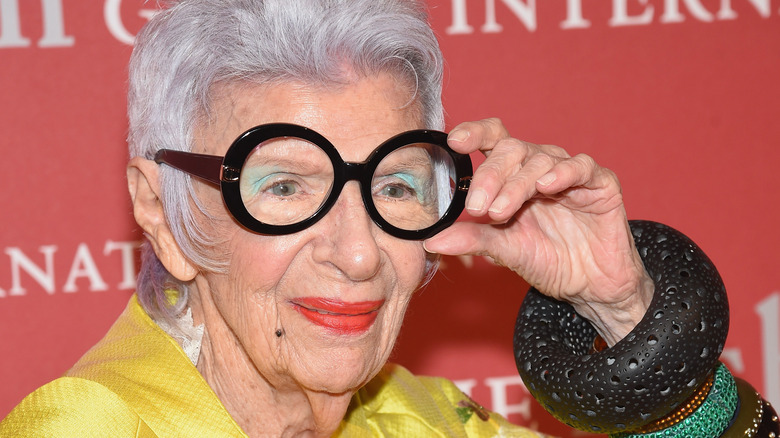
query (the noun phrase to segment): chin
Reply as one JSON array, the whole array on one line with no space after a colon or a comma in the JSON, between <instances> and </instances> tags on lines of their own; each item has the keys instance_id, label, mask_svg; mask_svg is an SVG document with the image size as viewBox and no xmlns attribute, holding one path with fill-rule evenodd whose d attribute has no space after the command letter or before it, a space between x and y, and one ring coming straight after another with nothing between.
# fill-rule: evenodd
<instances>
[{"instance_id":1,"label":"chin","mask_svg":"<svg viewBox=\"0 0 780 438\"><path fill-rule=\"evenodd\" d=\"M307 372L309 381L303 384L313 390L334 394L351 393L356 392L377 374L385 363L385 359L376 356L377 348L357 352L353 349L346 349L346 351L329 351L326 357L310 358L309 366Z\"/></svg>"}]
</instances>

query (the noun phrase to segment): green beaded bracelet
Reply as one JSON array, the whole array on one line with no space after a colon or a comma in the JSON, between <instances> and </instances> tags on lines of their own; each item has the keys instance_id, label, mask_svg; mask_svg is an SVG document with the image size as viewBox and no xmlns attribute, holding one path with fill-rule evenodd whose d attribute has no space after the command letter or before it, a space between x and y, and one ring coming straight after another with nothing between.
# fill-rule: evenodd
<instances>
[{"instance_id":1,"label":"green beaded bracelet","mask_svg":"<svg viewBox=\"0 0 780 438\"><path fill-rule=\"evenodd\" d=\"M702 405L689 416L671 427L654 432L644 434L632 433L622 433L609 435L613 438L681 438L694 436L691 431L695 431L695 436L707 437L719 437L728 427L735 413L738 403L738 394L735 380L725 365L721 363L716 368L714 384Z\"/></svg>"}]
</instances>

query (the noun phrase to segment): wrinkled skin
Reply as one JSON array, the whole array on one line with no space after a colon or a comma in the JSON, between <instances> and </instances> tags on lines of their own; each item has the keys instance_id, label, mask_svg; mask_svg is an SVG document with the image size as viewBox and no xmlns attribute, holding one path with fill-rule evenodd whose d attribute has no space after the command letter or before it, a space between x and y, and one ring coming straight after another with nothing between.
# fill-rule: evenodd
<instances>
[{"instance_id":1,"label":"wrinkled skin","mask_svg":"<svg viewBox=\"0 0 780 438\"><path fill-rule=\"evenodd\" d=\"M149 160L134 157L127 171L135 216L166 268L179 280L192 283L191 305L196 323L205 323L206 333L198 368L238 424L251 436L330 436L344 416L351 396L381 369L392 349L409 300L427 274L429 253L486 255L513 270L545 293L572 302L582 314L590 318L610 343L616 342L641 319L653 291L633 246L616 177L586 156L571 157L555 146L539 146L511 138L498 119L491 119L460 124L449 135L449 145L462 153L481 151L488 158L476 170L467 201L467 211L475 217L489 215L492 224L458 223L425 242L399 240L379 230L367 215L356 182L349 182L329 214L308 229L287 236L265 236L249 232L235 222L224 207L218 189L196 182L196 192L209 217L201 214L200 219L215 241L212 258L228 258L227 273L202 271L184 255L171 234L160 204L159 166ZM331 141L346 161L363 161L378 144L400 132L423 127L417 102L409 102L409 88L386 73L325 89L293 82L262 86L246 84L222 87L214 92L213 111L196 132L196 152L222 155L237 135L256 124L287 121L313 128ZM305 315L334 309L315 308L322 299L346 304L378 302L368 327L350 331L332 329Z\"/></svg>"}]
</instances>

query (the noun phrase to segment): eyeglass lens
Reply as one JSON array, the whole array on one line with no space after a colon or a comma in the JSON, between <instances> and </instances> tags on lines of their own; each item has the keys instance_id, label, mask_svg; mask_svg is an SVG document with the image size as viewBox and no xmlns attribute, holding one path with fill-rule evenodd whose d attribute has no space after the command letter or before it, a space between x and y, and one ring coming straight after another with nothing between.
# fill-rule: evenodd
<instances>
[{"instance_id":1,"label":"eyeglass lens","mask_svg":"<svg viewBox=\"0 0 780 438\"><path fill-rule=\"evenodd\" d=\"M334 169L330 157L318 146L300 138L280 137L261 142L250 154L245 161L239 179L240 194L247 211L260 222L271 225L290 225L306 220L316 213L328 199L334 186ZM395 227L405 230L420 230L436 224L448 210L455 192L456 182L455 165L450 155L439 145L426 143L414 143L397 149L389 153L377 164L370 181L370 187L361 187L363 191L370 190L370 199L383 219Z\"/></svg>"}]
</instances>

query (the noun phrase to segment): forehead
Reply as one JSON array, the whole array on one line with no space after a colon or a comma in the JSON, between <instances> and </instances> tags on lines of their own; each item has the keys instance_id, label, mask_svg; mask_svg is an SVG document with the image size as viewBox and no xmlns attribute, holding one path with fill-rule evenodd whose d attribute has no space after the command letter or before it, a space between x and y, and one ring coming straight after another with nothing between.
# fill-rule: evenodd
<instances>
[{"instance_id":1,"label":"forehead","mask_svg":"<svg viewBox=\"0 0 780 438\"><path fill-rule=\"evenodd\" d=\"M423 117L412 87L390 74L383 73L372 76L360 78L348 83L331 86L315 86L293 81L262 84L246 83L222 85L214 91L212 101L212 110L207 121L200 124L197 137L200 141L197 147L209 153L222 154L237 136L251 127L266 123L284 122L306 126L320 133L334 144L345 160L362 160L378 145L394 135L407 130L423 128Z\"/></svg>"}]
</instances>

